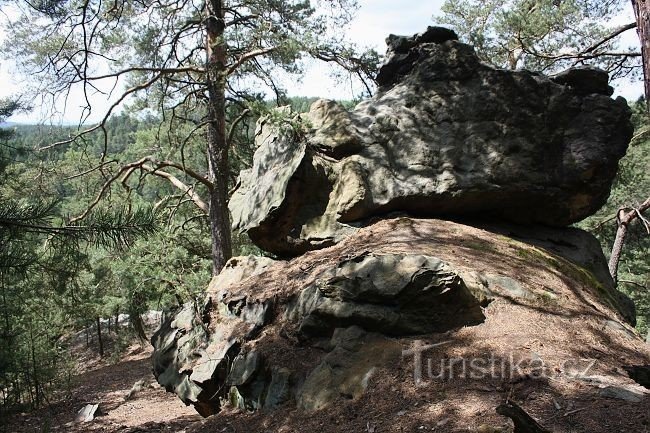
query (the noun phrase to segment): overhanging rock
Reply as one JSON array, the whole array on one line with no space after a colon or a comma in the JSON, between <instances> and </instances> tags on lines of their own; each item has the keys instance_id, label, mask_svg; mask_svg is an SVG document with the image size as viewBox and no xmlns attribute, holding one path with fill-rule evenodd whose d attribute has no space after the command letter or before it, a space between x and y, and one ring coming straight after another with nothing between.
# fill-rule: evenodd
<instances>
[{"instance_id":1,"label":"overhanging rock","mask_svg":"<svg viewBox=\"0 0 650 433\"><path fill-rule=\"evenodd\" d=\"M632 134L629 109L624 98L612 99L606 72L593 69L574 69L553 78L530 72L496 69L480 62L472 47L457 41L452 31L431 27L427 32L413 37L389 37L388 59L378 77L378 93L349 112L333 101L318 100L304 118L281 124L266 121L260 125L253 169L241 172L239 187L230 202L234 228L248 232L252 240L265 250L288 257L335 244L374 218L397 210L420 216L478 216L526 224L536 223L563 227L589 216L605 203L620 159L624 154Z\"/></svg>"}]
</instances>

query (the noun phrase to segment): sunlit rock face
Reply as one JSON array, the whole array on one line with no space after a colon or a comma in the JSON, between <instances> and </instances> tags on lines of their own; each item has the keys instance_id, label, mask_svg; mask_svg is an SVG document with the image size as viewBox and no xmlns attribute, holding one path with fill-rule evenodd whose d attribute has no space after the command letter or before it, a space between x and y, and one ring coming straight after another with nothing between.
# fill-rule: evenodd
<instances>
[{"instance_id":1,"label":"sunlit rock face","mask_svg":"<svg viewBox=\"0 0 650 433\"><path fill-rule=\"evenodd\" d=\"M373 219L397 211L419 216L466 216L528 224L566 226L593 214L606 201L619 160L624 154L632 134L629 109L624 98L612 99L607 74L596 69L575 69L551 78L531 72L496 69L480 62L471 46L458 42L452 31L431 27L427 32L411 37L389 36L387 60L377 78L379 87L375 96L348 111L334 101L318 100L309 113L286 122L260 121L253 169L242 172L239 186L230 203L234 228L248 232L253 241L267 251L288 257L337 243Z\"/></svg>"}]
</instances>

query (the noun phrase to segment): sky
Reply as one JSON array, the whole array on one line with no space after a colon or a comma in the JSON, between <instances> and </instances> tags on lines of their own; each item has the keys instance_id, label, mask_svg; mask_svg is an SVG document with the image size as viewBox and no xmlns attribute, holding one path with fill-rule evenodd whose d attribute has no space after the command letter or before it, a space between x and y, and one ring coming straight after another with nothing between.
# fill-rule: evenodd
<instances>
[{"instance_id":1,"label":"sky","mask_svg":"<svg viewBox=\"0 0 650 433\"><path fill-rule=\"evenodd\" d=\"M359 0L360 9L347 30L348 37L358 45L376 49L380 53L385 52L385 38L390 34L410 35L425 30L427 26L434 25L433 16L439 13L443 0ZM288 80L283 83L290 96L317 96L335 99L351 99L354 95L354 89L348 84L336 82L324 64L314 62L307 70L301 81ZM35 112L15 115L10 120L15 122L32 123L38 122L53 123L75 123L80 119L81 109L73 102L81 99L81 92L73 91L70 96L68 104L59 103L56 108L59 114L47 118L41 113ZM0 97L19 92L23 87L19 77L12 73L13 64L5 59L0 59ZM622 81L613 83L615 90L615 96L621 95L633 101L643 94L643 84L639 81L632 83ZM93 110L96 114L89 120L97 121L110 103L98 94L94 99L96 105ZM617 25L634 21L631 5L619 16L613 18L612 24ZM629 31L624 34L623 46L638 46L637 32ZM38 101L34 101L33 105L38 105Z\"/></svg>"}]
</instances>

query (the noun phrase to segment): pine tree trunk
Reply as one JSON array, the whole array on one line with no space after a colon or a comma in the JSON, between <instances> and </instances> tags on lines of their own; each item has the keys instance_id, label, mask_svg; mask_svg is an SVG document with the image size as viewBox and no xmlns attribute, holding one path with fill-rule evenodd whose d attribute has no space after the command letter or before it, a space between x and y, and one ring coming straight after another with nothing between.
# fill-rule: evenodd
<instances>
[{"instance_id":1,"label":"pine tree trunk","mask_svg":"<svg viewBox=\"0 0 650 433\"><path fill-rule=\"evenodd\" d=\"M33 324L30 320L29 324L30 346L32 368L34 391L33 404L36 408L40 407L41 402L40 395L40 388L39 373L37 369L37 361L35 344L33 332Z\"/></svg>"},{"instance_id":2,"label":"pine tree trunk","mask_svg":"<svg viewBox=\"0 0 650 433\"><path fill-rule=\"evenodd\" d=\"M650 0L632 0L632 2L637 24L637 32L640 40L643 63L644 79L644 83L646 102L649 112L650 110Z\"/></svg>"},{"instance_id":3,"label":"pine tree trunk","mask_svg":"<svg viewBox=\"0 0 650 433\"><path fill-rule=\"evenodd\" d=\"M208 111L207 146L208 170L208 176L213 185L213 189L210 193L210 207L209 214L211 230L212 244L213 275L218 274L232 254L231 235L229 213L227 206L228 200L228 176L229 166L225 119L226 52L226 47L223 37L224 33L223 0L209 0L206 5L206 34L207 67Z\"/></svg>"},{"instance_id":4,"label":"pine tree trunk","mask_svg":"<svg viewBox=\"0 0 650 433\"><path fill-rule=\"evenodd\" d=\"M98 338L99 352L100 358L104 358L104 352L102 336L101 329L101 321L99 316L96 317L97 334Z\"/></svg>"},{"instance_id":5,"label":"pine tree trunk","mask_svg":"<svg viewBox=\"0 0 650 433\"><path fill-rule=\"evenodd\" d=\"M130 313L131 323L136 335L140 341L143 345L149 340L146 334L145 327L140 314L134 311Z\"/></svg>"}]
</instances>

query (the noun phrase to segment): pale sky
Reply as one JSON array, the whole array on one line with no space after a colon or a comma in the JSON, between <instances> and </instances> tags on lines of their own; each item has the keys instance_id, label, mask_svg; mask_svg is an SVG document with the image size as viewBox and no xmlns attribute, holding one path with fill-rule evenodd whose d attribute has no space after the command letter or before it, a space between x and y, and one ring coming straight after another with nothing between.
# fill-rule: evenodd
<instances>
[{"instance_id":1,"label":"pale sky","mask_svg":"<svg viewBox=\"0 0 650 433\"><path fill-rule=\"evenodd\" d=\"M360 45L374 48L382 54L385 50L385 39L390 33L408 35L423 31L428 26L434 24L432 17L439 13L443 0L423 1L419 0L359 0L360 8L355 19L350 25L347 33L351 40ZM283 83L291 96L318 96L336 99L349 99L354 96L349 83L339 84L330 77L326 65L315 63L307 72L301 82L295 82L295 77ZM0 97L20 92L23 86L12 71L12 62L2 59L0 63ZM48 119L46 123L55 123L62 122L73 123L78 121L81 113L80 109L72 102L81 98L80 92L72 92L68 105L58 104L57 109L62 113ZM643 86L641 81L632 83L623 81L613 83L616 91L615 95L622 95L631 101L636 99L643 94ZM20 114L12 117L10 121L29 122L43 121L43 115L35 112L29 114ZM93 110L97 114L90 118L96 122L109 104L100 94L94 98L97 103ZM622 15L614 18L611 23L617 25L633 21L633 13L630 5ZM638 46L638 39L634 30L625 33L624 46ZM34 101L32 105L38 105L39 101Z\"/></svg>"}]
</instances>

